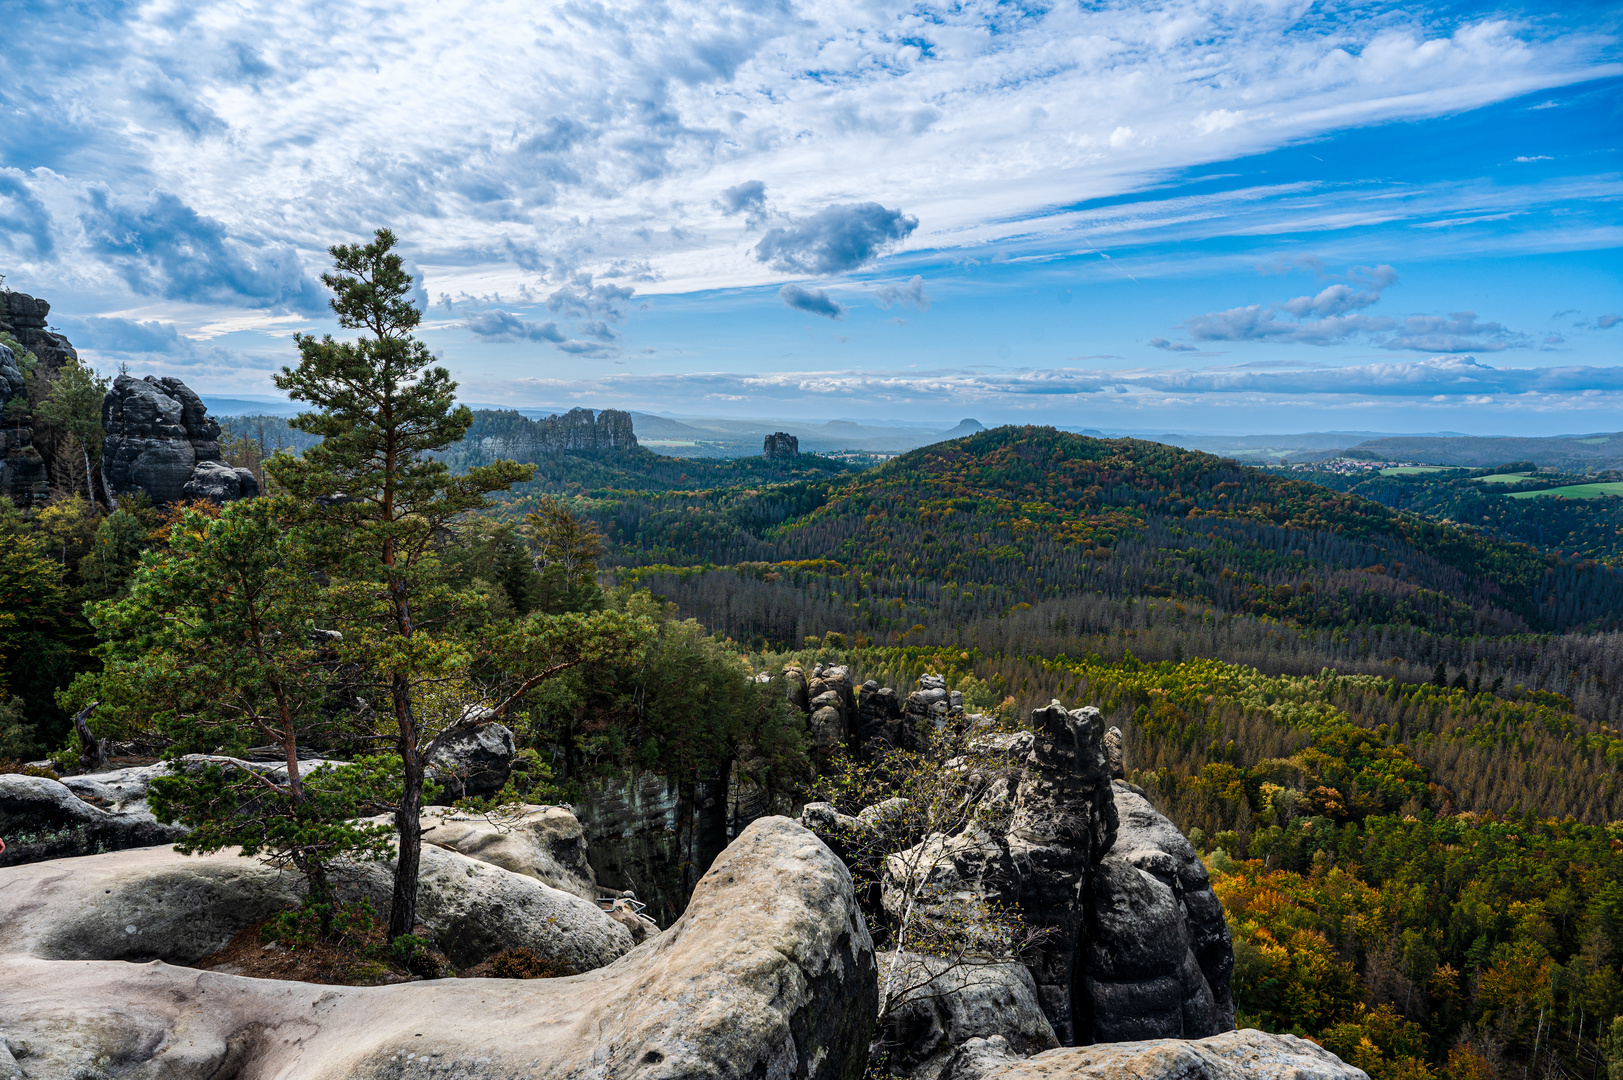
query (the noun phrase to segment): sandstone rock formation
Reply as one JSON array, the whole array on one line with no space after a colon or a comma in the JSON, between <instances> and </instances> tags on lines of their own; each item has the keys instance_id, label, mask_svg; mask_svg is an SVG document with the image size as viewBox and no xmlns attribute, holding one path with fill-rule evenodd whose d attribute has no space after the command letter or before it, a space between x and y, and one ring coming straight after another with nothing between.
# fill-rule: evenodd
<instances>
[{"instance_id":1,"label":"sandstone rock formation","mask_svg":"<svg viewBox=\"0 0 1623 1080\"><path fill-rule=\"evenodd\" d=\"M41 502L49 498L49 480L44 460L33 443L33 430L27 414L9 409L9 422L0 423L0 496L9 496L15 500ZM15 398L26 404L26 384L14 351L0 343L0 410Z\"/></svg>"},{"instance_id":2,"label":"sandstone rock formation","mask_svg":"<svg viewBox=\"0 0 1623 1080\"><path fill-rule=\"evenodd\" d=\"M0 835L7 847L0 855L0 867L170 843L184 833L180 827L160 825L144 806L144 785L139 803L127 807L87 791L88 795L103 805L87 801L66 785L50 778L15 774L0 774Z\"/></svg>"},{"instance_id":3,"label":"sandstone rock formation","mask_svg":"<svg viewBox=\"0 0 1623 1080\"><path fill-rule=\"evenodd\" d=\"M1132 786L1116 781L1114 799L1120 823L1115 843L1096 869L1092 885L1086 945L1081 960L1083 990L1078 1010L1091 1030L1078 1030L1078 1042L1121 1042L1153 1038L1202 1038L1233 1028L1234 1008L1230 984L1234 958L1223 910L1209 884L1207 872L1192 844Z\"/></svg>"},{"instance_id":4,"label":"sandstone rock formation","mask_svg":"<svg viewBox=\"0 0 1623 1080\"><path fill-rule=\"evenodd\" d=\"M106 433L102 461L102 477L107 490L115 495L144 492L156 503L170 503L189 498L255 497L259 494L257 481L247 469L233 469L224 463L218 444L220 426L208 416L202 401L177 378L118 376L103 403L103 427Z\"/></svg>"},{"instance_id":5,"label":"sandstone rock formation","mask_svg":"<svg viewBox=\"0 0 1623 1080\"><path fill-rule=\"evenodd\" d=\"M53 369L60 366L63 360L70 357L77 359L76 351L66 337L47 328L50 305L44 300L13 291L0 290L0 333L10 334L26 351L33 353L46 366Z\"/></svg>"},{"instance_id":6,"label":"sandstone rock formation","mask_svg":"<svg viewBox=\"0 0 1623 1080\"><path fill-rule=\"evenodd\" d=\"M2 871L7 915L0 930L0 950L59 960L159 960L188 965L224 946L232 936L300 900L298 877L231 851L209 856L184 856L165 846L35 863ZM632 948L632 934L592 903L528 878L439 848L424 846L419 891L419 919L432 930L441 949L458 966L470 966L503 949L524 945L543 957L585 971L611 962ZM392 867L386 863L367 863L348 868L342 876L344 895L369 898L377 910L386 912L392 887Z\"/></svg>"},{"instance_id":7,"label":"sandstone rock formation","mask_svg":"<svg viewBox=\"0 0 1623 1080\"><path fill-rule=\"evenodd\" d=\"M0 343L0 405L4 405L12 399L23 396L26 392L26 383L15 353L9 346Z\"/></svg>"},{"instance_id":8,"label":"sandstone rock formation","mask_svg":"<svg viewBox=\"0 0 1623 1080\"><path fill-rule=\"evenodd\" d=\"M1367 1074L1314 1043L1289 1035L1274 1035L1247 1028L1192 1041L1162 1040L1054 1049L1023 1060L1017 1057L1004 1039L974 1039L965 1044L943 1074L943 1080L1197 1080L1368 1080Z\"/></svg>"},{"instance_id":9,"label":"sandstone rock formation","mask_svg":"<svg viewBox=\"0 0 1623 1080\"><path fill-rule=\"evenodd\" d=\"M929 985L929 992L909 999L889 1016L878 1037L888 1072L915 1080L938 1080L963 1045L972 1039L999 1038L1010 1056L1026 1056L1058 1047L1055 1035L1037 1000L1036 987L1028 970L1018 963L954 965L943 958L904 954L893 975L903 985ZM880 953L880 981L892 978L895 953Z\"/></svg>"},{"instance_id":10,"label":"sandstone rock formation","mask_svg":"<svg viewBox=\"0 0 1623 1080\"><path fill-rule=\"evenodd\" d=\"M425 811L421 819L425 843L444 848L542 882L551 887L594 902L601 896L588 856L588 845L580 820L562 807L528 805L519 807L514 815L495 821L486 818L433 810Z\"/></svg>"},{"instance_id":11,"label":"sandstone rock formation","mask_svg":"<svg viewBox=\"0 0 1623 1080\"><path fill-rule=\"evenodd\" d=\"M493 721L451 731L434 741L428 751L427 760L431 776L445 788L443 798L449 803L464 797L484 797L500 791L510 777L516 746L512 731L502 724Z\"/></svg>"},{"instance_id":12,"label":"sandstone rock formation","mask_svg":"<svg viewBox=\"0 0 1623 1080\"><path fill-rule=\"evenodd\" d=\"M20 889L9 876L0 890L0 1034L30 1077L101 1075L115 1061L120 1075L154 1077L292 1076L321 1080L449 1076L483 1078L689 1077L701 1080L783 1076L797 1080L856 1080L862 1074L876 1006L876 975L871 942L844 867L813 835L784 818L769 818L752 824L699 882L688 909L671 929L607 966L572 978L544 980L443 980L376 987L321 987L191 970L163 962L120 964L96 955L88 943L73 961L46 958L37 926L52 919L53 903L102 905L119 935L124 932L106 891L97 896L63 864L0 872L27 878ZM98 931L94 941L113 955L130 955L114 934Z\"/></svg>"},{"instance_id":13,"label":"sandstone rock formation","mask_svg":"<svg viewBox=\"0 0 1623 1080\"><path fill-rule=\"evenodd\" d=\"M1048 933L1027 960L1038 1000L1060 1042L1069 1045L1151 1038L1201 1038L1233 1028L1232 952L1225 921L1201 861L1188 841L1129 784L1111 779L1121 768L1119 731L1107 731L1097 708L1066 710L1056 702L1031 714L1031 731L981 737L978 744L1004 765L966 775L966 787L999 825L977 824L953 835L933 834L886 860L876 918L897 927L911 899L915 919L944 926L958 923L983 901L1020 909L1027 923ZM847 858L870 837L883 803L848 817L826 803L806 806L801 820ZM895 723L906 739L924 739L962 713L941 682L927 675ZM880 695L866 686L861 710Z\"/></svg>"},{"instance_id":14,"label":"sandstone rock formation","mask_svg":"<svg viewBox=\"0 0 1623 1080\"><path fill-rule=\"evenodd\" d=\"M588 842L588 856L598 884L604 892L631 892L649 907L649 914L661 925L668 925L682 913L694 886L731 839L728 834L728 777L684 787L655 774L643 773L595 781L575 808Z\"/></svg>"},{"instance_id":15,"label":"sandstone rock formation","mask_svg":"<svg viewBox=\"0 0 1623 1080\"><path fill-rule=\"evenodd\" d=\"M785 432L775 432L766 436L764 440L763 451L764 456L770 459L789 458L799 454L798 437Z\"/></svg>"},{"instance_id":16,"label":"sandstone rock formation","mask_svg":"<svg viewBox=\"0 0 1623 1080\"><path fill-rule=\"evenodd\" d=\"M516 412L492 410L477 410L464 447L468 464L483 463L502 458L534 462L540 456L554 453L629 450L638 446L630 414L619 410L607 409L595 413L591 409L575 408L566 413L532 420Z\"/></svg>"}]
</instances>

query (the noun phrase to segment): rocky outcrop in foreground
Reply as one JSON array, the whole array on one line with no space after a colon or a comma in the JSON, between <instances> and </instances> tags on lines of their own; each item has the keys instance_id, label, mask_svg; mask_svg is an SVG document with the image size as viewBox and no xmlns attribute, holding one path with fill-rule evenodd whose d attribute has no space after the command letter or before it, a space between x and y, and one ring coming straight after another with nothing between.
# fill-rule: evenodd
<instances>
[{"instance_id":1,"label":"rocky outcrop in foreground","mask_svg":"<svg viewBox=\"0 0 1623 1080\"><path fill-rule=\"evenodd\" d=\"M1023 1060L1011 1054L1007 1042L1000 1038L970 1040L943 1073L944 1080L1368 1080L1367 1074L1314 1043L1289 1035L1274 1035L1247 1028L1193 1041L1162 1040L1055 1049Z\"/></svg>"},{"instance_id":2,"label":"rocky outcrop in foreground","mask_svg":"<svg viewBox=\"0 0 1623 1080\"><path fill-rule=\"evenodd\" d=\"M452 979L374 987L316 986L254 979L175 966L171 962L119 963L131 950L116 939L145 936L154 919L201 927L221 905L198 907L208 892L169 898L192 904L192 919L155 902L140 906L141 925L124 915L139 899L72 865L129 857L120 854L0 871L0 1036L27 1077L109 1076L156 1077L292 1076L320 1080L455 1076L460 1078L781 1077L799 1080L856 1080L861 1075L876 1007L877 985L872 945L845 868L812 834L785 818L765 818L746 829L699 882L687 911L669 930L602 968L574 977L545 980ZM69 957L58 943L64 938L79 942ZM247 860L221 856L243 870L255 866Z\"/></svg>"},{"instance_id":3,"label":"rocky outcrop in foreground","mask_svg":"<svg viewBox=\"0 0 1623 1080\"><path fill-rule=\"evenodd\" d=\"M1027 924L1046 933L1025 959L1036 1001L1059 1044L1080 1045L1150 1039L1201 1039L1233 1029L1232 950L1223 913L1194 847L1131 785L1113 778L1123 771L1120 736L1093 707L1067 710L1055 702L1032 713L1030 730L971 738L986 754L965 780L966 789L985 811L982 823L952 835L931 834L887 860L872 918L889 928L899 925L911 892L915 925L950 927L982 903L1006 910L1017 907ZM865 751L920 744L946 726L981 722L965 715L937 678L926 676L904 705L865 688L857 712L859 728L870 736ZM989 1031L918 1020L933 1048L905 1074L932 1077L968 1038L1005 1037L1012 1053L1030 1053L1034 1044L1026 1027ZM838 852L870 835L885 803L847 817L825 803L807 805L801 819ZM927 990L953 996L960 992L943 984Z\"/></svg>"},{"instance_id":4,"label":"rocky outcrop in foreground","mask_svg":"<svg viewBox=\"0 0 1623 1080\"><path fill-rule=\"evenodd\" d=\"M258 483L250 471L226 465L219 449L220 425L209 416L200 398L177 378L118 376L103 403L103 425L106 435L103 449L102 474L106 489L114 495L144 492L153 502L161 504L193 499L209 499L218 502L258 496Z\"/></svg>"}]
</instances>

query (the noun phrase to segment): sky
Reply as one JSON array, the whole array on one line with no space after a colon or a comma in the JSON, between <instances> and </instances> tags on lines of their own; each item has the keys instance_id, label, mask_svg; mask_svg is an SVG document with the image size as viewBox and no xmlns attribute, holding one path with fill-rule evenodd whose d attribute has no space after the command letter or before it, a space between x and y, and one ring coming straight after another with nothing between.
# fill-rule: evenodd
<instances>
[{"instance_id":1,"label":"sky","mask_svg":"<svg viewBox=\"0 0 1623 1080\"><path fill-rule=\"evenodd\" d=\"M0 269L7 287L49 299L53 322L99 370L176 375L204 395L275 395L271 374L296 360L293 333L341 333L326 307L326 247L392 228L419 282L423 338L477 404L632 409L686 415L1003 423L1233 433L1351 430L1535 435L1623 430L1623 5L1251 2L767 2L419 0L338 5L297 0L5 0L9 37L30 46L0 51Z\"/></svg>"}]
</instances>

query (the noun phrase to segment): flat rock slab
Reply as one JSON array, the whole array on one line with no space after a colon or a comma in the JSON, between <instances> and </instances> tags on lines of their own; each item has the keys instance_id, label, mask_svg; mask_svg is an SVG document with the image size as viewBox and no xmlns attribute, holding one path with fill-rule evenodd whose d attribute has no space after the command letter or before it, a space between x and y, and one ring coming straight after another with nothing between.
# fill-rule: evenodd
<instances>
[{"instance_id":1,"label":"flat rock slab","mask_svg":"<svg viewBox=\"0 0 1623 1080\"><path fill-rule=\"evenodd\" d=\"M50 960L150 960L189 965L223 946L237 933L300 901L299 877L229 851L209 856L185 856L168 847L152 847L78 858L54 860L0 870L0 952L19 952ZM584 971L610 963L633 948L632 933L592 903L529 878L455 853L424 845L420 869L419 914L453 963L466 968L505 948L528 946L541 957ZM367 897L380 913L387 911L392 888L392 867L384 862L355 866L340 893Z\"/></svg>"},{"instance_id":2,"label":"flat rock slab","mask_svg":"<svg viewBox=\"0 0 1623 1080\"><path fill-rule=\"evenodd\" d=\"M0 1035L30 1078L82 1076L177 1080L230 1077L240 1080L437 1077L613 1080L620 1078L783 1078L787 1080L856 1080L862 1073L878 995L873 947L844 866L813 834L783 817L753 822L699 882L688 909L670 930L603 968L576 977L548 980L444 980L377 987L339 987L259 980L150 962L42 959L19 950L25 938L9 927L28 900L11 887L21 869L0 874Z\"/></svg>"},{"instance_id":3,"label":"flat rock slab","mask_svg":"<svg viewBox=\"0 0 1623 1080\"><path fill-rule=\"evenodd\" d=\"M1367 1074L1314 1043L1288 1035L1273 1035L1252 1028L1190 1041L1164 1039L1054 1049L1023 1060L1011 1059L1001 1041L975 1039L964 1045L946 1073L950 1080L1369 1080Z\"/></svg>"}]
</instances>

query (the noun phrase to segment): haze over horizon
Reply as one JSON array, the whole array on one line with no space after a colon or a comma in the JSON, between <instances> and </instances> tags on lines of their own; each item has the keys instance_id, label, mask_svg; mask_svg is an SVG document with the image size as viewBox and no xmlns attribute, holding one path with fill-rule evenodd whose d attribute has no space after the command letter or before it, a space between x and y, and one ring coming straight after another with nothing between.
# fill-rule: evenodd
<instances>
[{"instance_id":1,"label":"haze over horizon","mask_svg":"<svg viewBox=\"0 0 1623 1080\"><path fill-rule=\"evenodd\" d=\"M1615 5L1104 4L471 4L339 8L304 2L23 3L6 6L17 41L0 71L0 267L6 286L49 299L53 321L98 368L178 375L206 396L271 395L270 373L293 360L292 332L336 332L319 279L328 246L392 227L421 277L425 338L473 401L725 416L1055 423L1059 426L1242 433L1356 430L1536 435L1623 430L1623 12Z\"/></svg>"}]
</instances>

